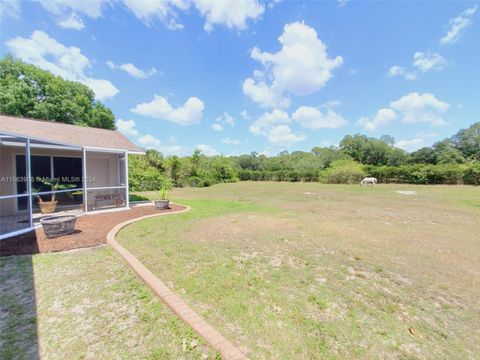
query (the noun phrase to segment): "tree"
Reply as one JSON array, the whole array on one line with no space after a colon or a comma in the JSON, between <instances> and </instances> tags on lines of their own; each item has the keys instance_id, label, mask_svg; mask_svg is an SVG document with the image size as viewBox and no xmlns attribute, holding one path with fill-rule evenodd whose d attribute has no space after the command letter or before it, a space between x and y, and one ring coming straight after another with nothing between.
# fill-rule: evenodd
<instances>
[{"instance_id":1,"label":"tree","mask_svg":"<svg viewBox=\"0 0 480 360\"><path fill-rule=\"evenodd\" d=\"M436 154L434 149L430 147L424 147L420 149L413 152L409 154L408 161L409 163L418 164L436 164L437 162Z\"/></svg>"},{"instance_id":2,"label":"tree","mask_svg":"<svg viewBox=\"0 0 480 360\"><path fill-rule=\"evenodd\" d=\"M397 164L401 161L405 161L406 157L401 155L402 150L394 148L391 144L394 140L393 137L383 135L382 139L371 138L364 135L357 134L353 136L348 135L343 138L340 143L340 150L355 160L363 164L378 165L386 165L391 162Z\"/></svg>"},{"instance_id":3,"label":"tree","mask_svg":"<svg viewBox=\"0 0 480 360\"><path fill-rule=\"evenodd\" d=\"M110 129L115 129L113 112L95 99L94 92L87 86L78 82L68 81L47 71L7 55L0 62L0 113L11 115L27 117L79 125Z\"/></svg>"},{"instance_id":4,"label":"tree","mask_svg":"<svg viewBox=\"0 0 480 360\"><path fill-rule=\"evenodd\" d=\"M469 128L461 130L451 137L452 142L458 150L462 153L465 158L469 158L473 159L480 160L480 122L472 124Z\"/></svg>"}]
</instances>

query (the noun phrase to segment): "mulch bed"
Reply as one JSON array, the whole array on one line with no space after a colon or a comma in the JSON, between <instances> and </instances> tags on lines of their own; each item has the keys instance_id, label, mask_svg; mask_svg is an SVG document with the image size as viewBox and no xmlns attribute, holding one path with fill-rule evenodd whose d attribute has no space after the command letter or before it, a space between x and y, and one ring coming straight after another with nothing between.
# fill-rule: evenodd
<instances>
[{"instance_id":1,"label":"mulch bed","mask_svg":"<svg viewBox=\"0 0 480 360\"><path fill-rule=\"evenodd\" d=\"M96 246L106 243L106 235L114 226L124 221L143 216L161 213L178 211L185 208L179 205L171 204L170 209L162 210L155 210L154 206L134 206L129 210L86 215L78 217L75 227L76 231L72 234L63 236L53 239L47 239L41 227L24 234L1 240L0 241L0 256L15 255L23 255L48 252L52 252Z\"/></svg>"}]
</instances>

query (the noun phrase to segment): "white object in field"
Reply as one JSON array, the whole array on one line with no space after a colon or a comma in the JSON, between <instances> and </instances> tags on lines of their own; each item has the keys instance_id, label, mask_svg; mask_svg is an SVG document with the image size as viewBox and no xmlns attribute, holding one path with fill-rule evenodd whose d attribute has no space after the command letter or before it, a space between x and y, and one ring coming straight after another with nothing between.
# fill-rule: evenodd
<instances>
[{"instance_id":1,"label":"white object in field","mask_svg":"<svg viewBox=\"0 0 480 360\"><path fill-rule=\"evenodd\" d=\"M415 191L395 191L399 194L404 195L415 195L418 193Z\"/></svg>"},{"instance_id":2,"label":"white object in field","mask_svg":"<svg viewBox=\"0 0 480 360\"><path fill-rule=\"evenodd\" d=\"M374 177L367 177L363 179L360 184L363 185L372 185L372 186L377 184L377 179Z\"/></svg>"}]
</instances>

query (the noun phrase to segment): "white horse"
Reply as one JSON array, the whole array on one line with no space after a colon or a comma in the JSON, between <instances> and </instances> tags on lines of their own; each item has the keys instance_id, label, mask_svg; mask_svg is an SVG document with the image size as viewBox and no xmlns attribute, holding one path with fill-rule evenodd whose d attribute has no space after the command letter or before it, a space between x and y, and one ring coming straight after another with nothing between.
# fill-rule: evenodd
<instances>
[{"instance_id":1,"label":"white horse","mask_svg":"<svg viewBox=\"0 0 480 360\"><path fill-rule=\"evenodd\" d=\"M373 186L377 184L377 179L374 177L365 177L360 183L360 185L371 185Z\"/></svg>"}]
</instances>

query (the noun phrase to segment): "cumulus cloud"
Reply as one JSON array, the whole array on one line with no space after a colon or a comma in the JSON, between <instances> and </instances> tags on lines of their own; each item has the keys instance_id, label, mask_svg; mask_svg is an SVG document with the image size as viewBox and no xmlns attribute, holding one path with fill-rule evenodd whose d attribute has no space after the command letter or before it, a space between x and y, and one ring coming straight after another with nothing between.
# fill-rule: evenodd
<instances>
[{"instance_id":1,"label":"cumulus cloud","mask_svg":"<svg viewBox=\"0 0 480 360\"><path fill-rule=\"evenodd\" d=\"M97 99L104 100L114 97L119 91L110 81L102 79L93 78L86 75L86 70L91 67L89 59L81 53L80 49L76 47L68 47L60 43L44 32L38 30L33 32L30 38L17 37L7 41L6 44L12 54L26 62L33 64L41 68L49 71L68 80L80 82L90 87L95 93Z\"/></svg>"},{"instance_id":2,"label":"cumulus cloud","mask_svg":"<svg viewBox=\"0 0 480 360\"><path fill-rule=\"evenodd\" d=\"M223 126L219 123L215 123L211 125L211 128L215 131L219 131L219 132L224 130Z\"/></svg>"},{"instance_id":3,"label":"cumulus cloud","mask_svg":"<svg viewBox=\"0 0 480 360\"><path fill-rule=\"evenodd\" d=\"M442 126L446 124L446 122L442 117L449 107L448 103L438 100L432 93L426 93L420 94L415 91L404 96L397 100L390 103L391 108L401 114L401 120L405 123L427 123L433 126Z\"/></svg>"},{"instance_id":4,"label":"cumulus cloud","mask_svg":"<svg viewBox=\"0 0 480 360\"><path fill-rule=\"evenodd\" d=\"M215 25L221 25L229 28L241 30L245 29L247 20L254 20L260 17L264 11L264 7L258 0L245 0L241 1L229 0L218 1L216 0L152 0L148 1L128 0L123 0L126 7L138 18L148 25L157 19L163 23L171 30L176 30L181 29L185 26L178 21L178 11L188 11L192 6L196 8L201 15L206 19L204 26L205 31L210 32Z\"/></svg>"},{"instance_id":5,"label":"cumulus cloud","mask_svg":"<svg viewBox=\"0 0 480 360\"><path fill-rule=\"evenodd\" d=\"M125 135L130 136L139 136L139 132L136 129L136 124L134 120L126 120L118 119L116 122L116 129Z\"/></svg>"},{"instance_id":6,"label":"cumulus cloud","mask_svg":"<svg viewBox=\"0 0 480 360\"><path fill-rule=\"evenodd\" d=\"M333 70L344 62L342 57L329 58L327 52L325 44L319 39L316 30L304 23L296 22L285 25L283 33L278 39L282 47L277 53L263 52L255 47L251 52L251 58L263 64L263 69L254 71L252 78L247 78L243 84L243 92L262 107L281 108L287 107L291 104L290 95L296 95L301 96L313 93L321 89L333 75Z\"/></svg>"},{"instance_id":7,"label":"cumulus cloud","mask_svg":"<svg viewBox=\"0 0 480 360\"><path fill-rule=\"evenodd\" d=\"M154 67L153 67L149 70L142 70L135 66L134 64L130 63L126 63L119 65L114 64L111 60L110 60L106 62L107 66L113 70L117 69L121 70L125 72L131 76L138 79L144 79L152 76L156 74L157 72L156 68Z\"/></svg>"},{"instance_id":8,"label":"cumulus cloud","mask_svg":"<svg viewBox=\"0 0 480 360\"><path fill-rule=\"evenodd\" d=\"M268 142L274 145L285 146L289 146L304 140L306 137L302 134L293 132L290 126L291 120L289 116L284 110L274 109L273 111L265 113L254 121L249 128L250 132L255 135L261 135L267 138Z\"/></svg>"},{"instance_id":9,"label":"cumulus cloud","mask_svg":"<svg viewBox=\"0 0 480 360\"><path fill-rule=\"evenodd\" d=\"M221 116L217 117L216 121L219 123L227 125L234 126L235 124L235 120L228 112L224 112Z\"/></svg>"},{"instance_id":10,"label":"cumulus cloud","mask_svg":"<svg viewBox=\"0 0 480 360\"><path fill-rule=\"evenodd\" d=\"M431 70L440 70L444 68L447 63L446 59L437 53L425 52L418 51L414 55L412 64L410 68L405 67L403 66L395 65L390 68L388 73L390 77L394 77L399 76L403 77L408 80L415 80L422 74L427 72Z\"/></svg>"},{"instance_id":11,"label":"cumulus cloud","mask_svg":"<svg viewBox=\"0 0 480 360\"><path fill-rule=\"evenodd\" d=\"M364 129L368 131L372 131L376 130L381 127L389 125L398 115L392 109L388 108L383 108L378 110L376 114L372 117L364 117L360 118L359 123Z\"/></svg>"},{"instance_id":12,"label":"cumulus cloud","mask_svg":"<svg viewBox=\"0 0 480 360\"><path fill-rule=\"evenodd\" d=\"M432 126L442 126L448 123L442 118L444 114L450 106L448 103L438 100L432 93L426 93L420 94L415 91L404 96L397 100L390 103L390 107L378 110L374 116L368 117L362 117L358 122L366 131L373 131L388 125L393 121L398 118L404 123L410 124L421 123L426 123Z\"/></svg>"},{"instance_id":13,"label":"cumulus cloud","mask_svg":"<svg viewBox=\"0 0 480 360\"><path fill-rule=\"evenodd\" d=\"M62 19L58 19L57 23L60 27L68 29L80 30L84 29L85 26L81 18L73 12L67 17Z\"/></svg>"},{"instance_id":14,"label":"cumulus cloud","mask_svg":"<svg viewBox=\"0 0 480 360\"><path fill-rule=\"evenodd\" d=\"M137 107L131 109L132 112L157 119L169 121L185 126L192 125L200 122L203 116L204 104L198 97L190 97L184 104L179 106L176 108L172 107L166 98L158 95L154 95L154 99L150 102L141 103L135 106Z\"/></svg>"},{"instance_id":15,"label":"cumulus cloud","mask_svg":"<svg viewBox=\"0 0 480 360\"><path fill-rule=\"evenodd\" d=\"M181 146L176 144L172 145L164 145L160 140L153 136L149 134L139 137L138 141L139 145L147 149L154 149L160 152L165 155L175 155L180 156L186 154L186 150Z\"/></svg>"},{"instance_id":16,"label":"cumulus cloud","mask_svg":"<svg viewBox=\"0 0 480 360\"><path fill-rule=\"evenodd\" d=\"M246 28L246 21L249 19L257 19L264 11L264 7L258 0L243 0L245 1L225 0L221 1L215 0L193 0L195 6L202 16L206 18L204 29L208 32L212 31L214 25L223 25L227 27L242 30Z\"/></svg>"},{"instance_id":17,"label":"cumulus cloud","mask_svg":"<svg viewBox=\"0 0 480 360\"><path fill-rule=\"evenodd\" d=\"M206 155L207 156L214 156L221 155L219 154L221 153L211 146L206 144L200 144L196 146L196 149L200 150L202 154Z\"/></svg>"},{"instance_id":18,"label":"cumulus cloud","mask_svg":"<svg viewBox=\"0 0 480 360\"><path fill-rule=\"evenodd\" d=\"M237 145L241 143L240 140L234 139L232 139L228 137L227 137L223 139L222 138L222 143L232 145Z\"/></svg>"},{"instance_id":19,"label":"cumulus cloud","mask_svg":"<svg viewBox=\"0 0 480 360\"><path fill-rule=\"evenodd\" d=\"M325 128L334 129L345 125L349 122L339 114L334 111L331 107L337 105L332 103L333 104L326 104L320 107L300 106L292 115L293 121L298 122L303 128L314 129L320 129Z\"/></svg>"},{"instance_id":20,"label":"cumulus cloud","mask_svg":"<svg viewBox=\"0 0 480 360\"><path fill-rule=\"evenodd\" d=\"M449 28L447 32L440 40L440 44L444 45L451 44L457 42L462 32L473 23L472 18L476 12L478 4L472 7L465 10L459 15L449 21Z\"/></svg>"}]
</instances>

